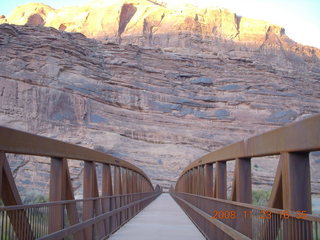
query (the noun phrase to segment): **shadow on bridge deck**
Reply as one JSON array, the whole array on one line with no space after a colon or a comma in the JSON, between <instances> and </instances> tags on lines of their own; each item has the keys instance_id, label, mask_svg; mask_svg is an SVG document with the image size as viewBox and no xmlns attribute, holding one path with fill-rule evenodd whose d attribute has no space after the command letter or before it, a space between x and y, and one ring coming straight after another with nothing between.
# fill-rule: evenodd
<instances>
[{"instance_id":1,"label":"shadow on bridge deck","mask_svg":"<svg viewBox=\"0 0 320 240\"><path fill-rule=\"evenodd\" d=\"M114 234L108 239L115 240L124 240L128 239L133 240L137 239L141 240L160 239L188 240L188 239L192 240L196 239L198 240L205 239L201 233L188 217L172 198L168 193L163 193L147 207Z\"/></svg>"}]
</instances>

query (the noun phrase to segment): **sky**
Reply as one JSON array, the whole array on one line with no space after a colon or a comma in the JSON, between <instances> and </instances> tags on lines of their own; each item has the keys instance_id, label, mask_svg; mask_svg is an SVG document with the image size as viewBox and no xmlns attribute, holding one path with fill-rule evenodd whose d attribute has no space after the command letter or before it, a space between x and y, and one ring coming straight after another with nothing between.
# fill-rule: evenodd
<instances>
[{"instance_id":1,"label":"sky","mask_svg":"<svg viewBox=\"0 0 320 240\"><path fill-rule=\"evenodd\" d=\"M264 20L281 26L286 29L286 34L292 39L300 43L320 48L320 0L173 0L160 0L158 1L179 4L190 3L199 7L213 6L226 8L234 12L238 15L255 19ZM73 6L86 4L90 0L40 0L40 2L44 3L54 8L60 8L66 6ZM8 15L15 7L33 1L27 0L0 0L0 14Z\"/></svg>"}]
</instances>

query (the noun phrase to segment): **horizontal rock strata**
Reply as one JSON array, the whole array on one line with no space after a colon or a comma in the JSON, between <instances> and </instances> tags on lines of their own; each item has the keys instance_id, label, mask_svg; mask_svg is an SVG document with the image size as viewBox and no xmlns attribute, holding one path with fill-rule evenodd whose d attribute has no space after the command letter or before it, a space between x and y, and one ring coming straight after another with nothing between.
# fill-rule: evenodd
<instances>
[{"instance_id":1,"label":"horizontal rock strata","mask_svg":"<svg viewBox=\"0 0 320 240\"><path fill-rule=\"evenodd\" d=\"M159 183L166 187L173 183L177 179L178 175L188 163L209 152L242 139L318 113L320 109L320 65L317 59L310 60L288 51L276 49L253 51L239 49L232 51L209 49L200 52L196 49L164 48L119 44L108 41L99 41L87 38L80 33L69 33L52 28L1 24L0 32L0 124L6 126L90 147L124 159L142 168L151 178L154 183ZM15 170L15 176L22 176L32 168L32 162L27 159L18 159L12 166ZM319 155L315 154L312 161L312 169L313 183L319 183ZM270 163L261 161L253 169L254 174L270 168ZM260 174L252 181L265 183L270 186L273 180L262 173L263 182ZM75 170L74 181L79 181L82 172ZM319 184L313 184L313 191L319 191ZM31 186L29 182L21 183L24 187ZM133 13L126 13L122 18L126 18ZM136 11L131 6L128 11Z\"/></svg>"}]
</instances>

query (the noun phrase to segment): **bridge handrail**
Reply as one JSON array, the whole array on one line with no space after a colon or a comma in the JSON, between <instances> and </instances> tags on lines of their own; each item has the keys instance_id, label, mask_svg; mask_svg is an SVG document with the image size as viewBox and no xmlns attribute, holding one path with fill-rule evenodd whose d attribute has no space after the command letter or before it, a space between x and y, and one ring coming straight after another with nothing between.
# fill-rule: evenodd
<instances>
[{"instance_id":1,"label":"bridge handrail","mask_svg":"<svg viewBox=\"0 0 320 240\"><path fill-rule=\"evenodd\" d=\"M0 238L32 240L39 237L43 238L71 233L76 240L93 239L97 233L101 239L106 237L116 231L160 194L162 190L158 185L154 188L149 178L141 169L126 161L98 151L52 139L0 126L0 199L5 207L0 207L0 226L7 226L0 229ZM6 153L50 157L49 202L35 205L23 205ZM82 169L83 199L75 200L73 185L68 163L69 159L83 161ZM100 164L101 175L98 175L96 162ZM70 226L69 230L65 229L66 218ZM44 222L38 223L38 216L42 216ZM99 182L102 185L99 192ZM101 176L101 182L97 180Z\"/></svg>"},{"instance_id":2,"label":"bridge handrail","mask_svg":"<svg viewBox=\"0 0 320 240\"><path fill-rule=\"evenodd\" d=\"M211 236L216 236L214 231L220 231L221 237L228 235L228 228L225 229L219 222L210 231L206 226L205 214L199 219L195 216L199 215L193 206L199 204L207 210L215 204L216 209L211 209L222 213L231 209L238 213L242 207L257 211L260 209L252 205L252 184L251 161L253 157L261 157L275 155L280 155L268 205L264 210L279 217L271 221L263 223L263 240L267 235L275 237L280 234L284 234L289 240L298 238L309 239L313 228L317 229L320 225L319 217L312 216L310 157L309 153L320 150L320 114L310 118L246 139L205 155L187 166L179 176L174 189L171 189L171 194L201 229ZM236 226L238 232L249 238L253 237L253 220L249 219L235 219L230 226ZM232 184L231 202L227 201L227 161L235 161ZM303 213L305 219L299 219L302 233L291 231L294 223L291 218ZM291 213L290 219L281 219L281 210ZM190 202L186 203L178 195L189 198ZM279 225L283 220L285 225ZM219 207L224 206L224 210ZM215 225L214 221L210 223ZM242 203L249 204L246 206ZM297 214L292 213L297 211ZM274 209L281 209L280 211Z\"/></svg>"},{"instance_id":3,"label":"bridge handrail","mask_svg":"<svg viewBox=\"0 0 320 240\"><path fill-rule=\"evenodd\" d=\"M320 223L320 216L304 213L299 213L296 211L286 210L262 206L259 206L246 203L233 201L229 200L214 198L214 202L219 202L223 204L226 204L231 205L235 207L243 207L252 209L265 212L269 211L270 212L276 214L284 214L284 210L285 211L285 215L286 214L291 217L289 218L294 218L298 219L300 218L304 220L312 221ZM208 200L213 200L212 198L189 193L178 193L188 196L196 197L201 199Z\"/></svg>"},{"instance_id":4,"label":"bridge handrail","mask_svg":"<svg viewBox=\"0 0 320 240\"><path fill-rule=\"evenodd\" d=\"M151 182L147 175L139 168L130 163L126 161L101 152L80 146L53 139L46 137L36 135L6 127L0 126L0 150L9 153L31 155L62 158L78 160L90 161L108 164L125 168L129 169L138 173L145 177L149 182Z\"/></svg>"},{"instance_id":5,"label":"bridge handrail","mask_svg":"<svg viewBox=\"0 0 320 240\"><path fill-rule=\"evenodd\" d=\"M227 146L207 154L189 164L180 175L180 177L185 174L188 170L205 164L214 163L220 161L229 161L237 158L256 157L275 155L285 152L297 152L308 151L308 152L320 150L320 115L319 115L278 128L273 130L238 142Z\"/></svg>"}]
</instances>

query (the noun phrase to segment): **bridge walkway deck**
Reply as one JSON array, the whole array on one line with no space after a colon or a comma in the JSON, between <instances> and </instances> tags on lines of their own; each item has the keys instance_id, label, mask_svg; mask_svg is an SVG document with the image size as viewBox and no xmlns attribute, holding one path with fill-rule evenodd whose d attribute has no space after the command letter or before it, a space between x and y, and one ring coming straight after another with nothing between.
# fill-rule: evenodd
<instances>
[{"instance_id":1,"label":"bridge walkway deck","mask_svg":"<svg viewBox=\"0 0 320 240\"><path fill-rule=\"evenodd\" d=\"M163 193L147 207L115 233L108 239L115 240L136 240L134 239L143 240L161 240L165 239L172 240L193 240L195 239L200 240L205 239L201 233L184 212L168 193Z\"/></svg>"}]
</instances>

